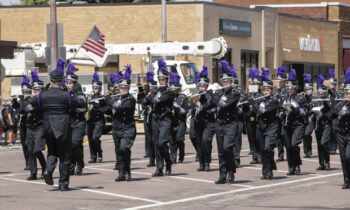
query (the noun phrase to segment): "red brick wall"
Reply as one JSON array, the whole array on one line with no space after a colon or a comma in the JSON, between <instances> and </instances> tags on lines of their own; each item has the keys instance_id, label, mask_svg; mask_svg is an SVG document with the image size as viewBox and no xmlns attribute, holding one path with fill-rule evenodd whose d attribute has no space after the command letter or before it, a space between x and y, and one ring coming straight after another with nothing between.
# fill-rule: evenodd
<instances>
[{"instance_id":1,"label":"red brick wall","mask_svg":"<svg viewBox=\"0 0 350 210\"><path fill-rule=\"evenodd\" d=\"M250 5L265 4L301 4L312 3L331 2L340 2L350 4L350 0L212 0L216 3L231 5L238 6L249 7Z\"/></svg>"},{"instance_id":2,"label":"red brick wall","mask_svg":"<svg viewBox=\"0 0 350 210\"><path fill-rule=\"evenodd\" d=\"M327 7L296 7L292 8L278 8L278 12L280 13L284 13L289 14L300 16L305 16L313 18L316 18L327 19Z\"/></svg>"}]
</instances>

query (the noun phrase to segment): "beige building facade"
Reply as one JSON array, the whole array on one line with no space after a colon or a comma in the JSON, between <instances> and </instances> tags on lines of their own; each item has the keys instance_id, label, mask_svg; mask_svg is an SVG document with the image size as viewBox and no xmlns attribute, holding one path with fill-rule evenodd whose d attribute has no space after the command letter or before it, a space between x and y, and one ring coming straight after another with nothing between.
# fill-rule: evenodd
<instances>
[{"instance_id":1,"label":"beige building facade","mask_svg":"<svg viewBox=\"0 0 350 210\"><path fill-rule=\"evenodd\" d=\"M194 42L199 41L206 41L216 37L223 36L227 42L229 50L224 58L234 65L238 72L238 76L243 86L245 85L248 73L250 67L275 69L284 62L290 68L295 68L299 77L305 72L316 74L325 73L321 68L334 67L338 76L339 63L337 23L321 20L301 18L296 16L280 14L276 10L269 8L259 8L251 9L211 3L194 2L192 3L168 3L167 8L167 37L168 41ZM110 44L157 42L161 42L161 4L100 4L96 5L81 5L57 6L57 22L63 23L64 33L64 43L70 45L79 45L83 42L93 26L96 25L105 36L106 42ZM0 7L1 39L17 41L19 45L26 43L46 42L46 26L49 22L49 7ZM130 63L135 73L140 73L148 68L141 65L142 57L121 55L118 62L109 65L105 68L101 68L100 71L109 72L115 71ZM202 65L207 65L210 71L209 75L212 81L217 81L219 72L218 67L219 60L208 57L190 57L178 57L174 59L190 60L196 63L200 69ZM310 41L321 40L319 51L310 51L300 48L300 38L304 38L306 44ZM80 67L80 72L94 72L94 67ZM47 71L43 68L39 69L43 72Z\"/></svg>"}]
</instances>

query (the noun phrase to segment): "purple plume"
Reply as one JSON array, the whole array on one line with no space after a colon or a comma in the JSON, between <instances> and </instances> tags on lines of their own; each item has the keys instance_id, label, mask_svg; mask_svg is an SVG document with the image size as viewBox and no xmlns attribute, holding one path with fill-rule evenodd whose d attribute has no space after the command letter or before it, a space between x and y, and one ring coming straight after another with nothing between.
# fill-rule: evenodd
<instances>
[{"instance_id":1,"label":"purple plume","mask_svg":"<svg viewBox=\"0 0 350 210\"><path fill-rule=\"evenodd\" d=\"M113 72L111 73L110 74L110 82L112 83L116 83L118 81L117 74Z\"/></svg>"},{"instance_id":2,"label":"purple plume","mask_svg":"<svg viewBox=\"0 0 350 210\"><path fill-rule=\"evenodd\" d=\"M232 74L233 78L237 78L237 71L235 67L234 68L234 64L232 64L229 69Z\"/></svg>"},{"instance_id":3,"label":"purple plume","mask_svg":"<svg viewBox=\"0 0 350 210\"><path fill-rule=\"evenodd\" d=\"M333 78L335 78L335 73L334 69L330 69L329 71L329 75L328 79Z\"/></svg>"},{"instance_id":4,"label":"purple plume","mask_svg":"<svg viewBox=\"0 0 350 210\"><path fill-rule=\"evenodd\" d=\"M304 83L311 83L311 78L312 78L310 74L305 74L307 73L303 74L304 78Z\"/></svg>"},{"instance_id":5,"label":"purple plume","mask_svg":"<svg viewBox=\"0 0 350 210\"><path fill-rule=\"evenodd\" d=\"M130 80L131 74L132 72L131 65L126 65L124 71L125 69L125 72L123 76L123 79L128 80Z\"/></svg>"},{"instance_id":6,"label":"purple plume","mask_svg":"<svg viewBox=\"0 0 350 210\"><path fill-rule=\"evenodd\" d=\"M170 78L169 83L170 85L175 84L179 84L180 78L180 76L178 74L170 72Z\"/></svg>"},{"instance_id":7,"label":"purple plume","mask_svg":"<svg viewBox=\"0 0 350 210\"><path fill-rule=\"evenodd\" d=\"M345 84L350 84L350 68L347 68L346 74L345 77Z\"/></svg>"},{"instance_id":8,"label":"purple plume","mask_svg":"<svg viewBox=\"0 0 350 210\"><path fill-rule=\"evenodd\" d=\"M167 71L166 66L166 65L165 61L161 58L159 58L158 61L158 67L159 71L163 71L161 72Z\"/></svg>"},{"instance_id":9,"label":"purple plume","mask_svg":"<svg viewBox=\"0 0 350 210\"><path fill-rule=\"evenodd\" d=\"M292 81L296 80L296 71L293 69L292 69L289 74L289 76L288 80Z\"/></svg>"},{"instance_id":10,"label":"purple plume","mask_svg":"<svg viewBox=\"0 0 350 210\"><path fill-rule=\"evenodd\" d=\"M31 72L32 81L35 82L36 82L40 81L37 70L33 69Z\"/></svg>"},{"instance_id":11,"label":"purple plume","mask_svg":"<svg viewBox=\"0 0 350 210\"><path fill-rule=\"evenodd\" d=\"M260 78L261 81L268 81L269 79L270 71L271 70L267 69L262 68L262 72Z\"/></svg>"},{"instance_id":12,"label":"purple plume","mask_svg":"<svg viewBox=\"0 0 350 210\"><path fill-rule=\"evenodd\" d=\"M326 79L321 75L319 75L317 81L317 88L322 87L323 87L323 81Z\"/></svg>"},{"instance_id":13,"label":"purple plume","mask_svg":"<svg viewBox=\"0 0 350 210\"><path fill-rule=\"evenodd\" d=\"M147 83L151 83L154 82L154 72L150 71L146 73L147 81Z\"/></svg>"},{"instance_id":14,"label":"purple plume","mask_svg":"<svg viewBox=\"0 0 350 210\"><path fill-rule=\"evenodd\" d=\"M118 71L117 77L117 81L121 80L122 78L123 80L123 73L120 71Z\"/></svg>"},{"instance_id":15,"label":"purple plume","mask_svg":"<svg viewBox=\"0 0 350 210\"><path fill-rule=\"evenodd\" d=\"M28 85L30 82L30 80L28 76L24 75L23 76L23 80L21 84L22 85Z\"/></svg>"},{"instance_id":16,"label":"purple plume","mask_svg":"<svg viewBox=\"0 0 350 210\"><path fill-rule=\"evenodd\" d=\"M100 80L99 81L98 71L95 71L94 73L92 82L99 82Z\"/></svg>"},{"instance_id":17,"label":"purple plume","mask_svg":"<svg viewBox=\"0 0 350 210\"><path fill-rule=\"evenodd\" d=\"M59 71L64 71L65 61L61 58L59 58L57 64L56 70Z\"/></svg>"},{"instance_id":18,"label":"purple plume","mask_svg":"<svg viewBox=\"0 0 350 210\"><path fill-rule=\"evenodd\" d=\"M75 67L75 63L69 63L68 65L66 74L74 74L74 72L78 69Z\"/></svg>"},{"instance_id":19,"label":"purple plume","mask_svg":"<svg viewBox=\"0 0 350 210\"><path fill-rule=\"evenodd\" d=\"M256 67L254 73L255 74L254 78L259 78L259 71Z\"/></svg>"},{"instance_id":20,"label":"purple plume","mask_svg":"<svg viewBox=\"0 0 350 210\"><path fill-rule=\"evenodd\" d=\"M202 71L201 71L199 76L202 77L206 77L207 79L208 75L208 70L207 66L204 65L202 69Z\"/></svg>"},{"instance_id":21,"label":"purple plume","mask_svg":"<svg viewBox=\"0 0 350 210\"><path fill-rule=\"evenodd\" d=\"M254 79L255 77L255 69L254 68L250 68L249 71L248 78Z\"/></svg>"},{"instance_id":22,"label":"purple plume","mask_svg":"<svg viewBox=\"0 0 350 210\"><path fill-rule=\"evenodd\" d=\"M199 72L195 72L195 82L198 83L200 75L200 73Z\"/></svg>"},{"instance_id":23,"label":"purple plume","mask_svg":"<svg viewBox=\"0 0 350 210\"><path fill-rule=\"evenodd\" d=\"M227 61L223 60L221 62L221 72L224 73L231 73L229 63L228 65Z\"/></svg>"},{"instance_id":24,"label":"purple plume","mask_svg":"<svg viewBox=\"0 0 350 210\"><path fill-rule=\"evenodd\" d=\"M277 75L284 75L286 73L287 69L286 69L284 64L283 64L278 68Z\"/></svg>"}]
</instances>

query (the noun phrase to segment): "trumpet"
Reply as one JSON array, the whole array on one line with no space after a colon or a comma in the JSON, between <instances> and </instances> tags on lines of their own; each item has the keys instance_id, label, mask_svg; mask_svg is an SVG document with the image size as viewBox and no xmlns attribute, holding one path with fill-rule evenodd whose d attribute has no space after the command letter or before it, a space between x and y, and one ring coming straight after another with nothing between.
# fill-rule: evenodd
<instances>
[{"instance_id":1,"label":"trumpet","mask_svg":"<svg viewBox=\"0 0 350 210\"><path fill-rule=\"evenodd\" d=\"M197 98L201 96L202 95L206 94L209 90L207 90L201 93L196 93L189 96L187 97L191 99L192 98ZM224 87L214 90L216 91L221 90L226 88Z\"/></svg>"},{"instance_id":2,"label":"trumpet","mask_svg":"<svg viewBox=\"0 0 350 210\"><path fill-rule=\"evenodd\" d=\"M323 98L325 99L319 98L315 99L312 99L313 102L320 102L327 101L331 101L333 100L329 98ZM347 101L350 99L342 98L338 98L336 99L332 99L335 101Z\"/></svg>"},{"instance_id":3,"label":"trumpet","mask_svg":"<svg viewBox=\"0 0 350 210\"><path fill-rule=\"evenodd\" d=\"M254 101L257 101L261 99L263 99L271 95L272 94L268 94L270 95L262 96L255 98L251 99ZM240 102L236 105L238 106L249 103L249 100L241 102Z\"/></svg>"}]
</instances>

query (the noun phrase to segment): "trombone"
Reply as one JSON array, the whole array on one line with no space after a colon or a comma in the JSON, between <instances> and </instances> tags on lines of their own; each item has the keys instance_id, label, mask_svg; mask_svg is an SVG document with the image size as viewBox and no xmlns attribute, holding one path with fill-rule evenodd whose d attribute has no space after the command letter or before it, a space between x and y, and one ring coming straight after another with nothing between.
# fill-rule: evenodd
<instances>
[{"instance_id":1,"label":"trombone","mask_svg":"<svg viewBox=\"0 0 350 210\"><path fill-rule=\"evenodd\" d=\"M270 95L262 96L255 98L251 99L254 101L257 101L261 99L263 99L271 95L272 94L268 94ZM236 105L238 106L249 103L249 100L245 100L247 101L240 102Z\"/></svg>"},{"instance_id":2,"label":"trombone","mask_svg":"<svg viewBox=\"0 0 350 210\"><path fill-rule=\"evenodd\" d=\"M322 102L327 101L331 101L333 100L329 98L323 98L325 99L319 98L315 99L312 99L312 102ZM346 101L350 100L350 99L342 98L336 98L338 99L333 99L335 101Z\"/></svg>"}]
</instances>

